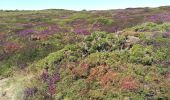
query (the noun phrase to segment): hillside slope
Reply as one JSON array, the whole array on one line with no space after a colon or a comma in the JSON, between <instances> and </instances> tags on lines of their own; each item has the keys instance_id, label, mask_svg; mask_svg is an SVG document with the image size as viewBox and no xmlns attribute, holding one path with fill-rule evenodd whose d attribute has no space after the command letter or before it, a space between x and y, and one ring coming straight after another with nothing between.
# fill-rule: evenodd
<instances>
[{"instance_id":1,"label":"hillside slope","mask_svg":"<svg viewBox=\"0 0 170 100\"><path fill-rule=\"evenodd\" d=\"M170 100L170 27L170 7L160 7L158 8L139 8L102 11L84 11L54 10L56 9L37 11L0 11L0 77L3 77L0 81L1 98L9 100L12 98L17 100L21 99L28 100L106 100Z\"/></svg>"}]
</instances>

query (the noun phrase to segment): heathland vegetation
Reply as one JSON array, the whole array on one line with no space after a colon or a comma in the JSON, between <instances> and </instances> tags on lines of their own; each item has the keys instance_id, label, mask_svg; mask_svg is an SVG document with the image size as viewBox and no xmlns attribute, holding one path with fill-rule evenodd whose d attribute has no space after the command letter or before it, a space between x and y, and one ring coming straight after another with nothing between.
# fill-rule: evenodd
<instances>
[{"instance_id":1,"label":"heathland vegetation","mask_svg":"<svg viewBox=\"0 0 170 100\"><path fill-rule=\"evenodd\" d=\"M0 13L0 87L4 87L0 91L0 98L10 100L14 99L19 100L90 100L170 100L170 7L160 7L158 8L131 8L115 10L99 11L75 11L59 9L51 9L36 11L19 11L1 10ZM5 79L5 84L1 85L1 81Z\"/></svg>"}]
</instances>

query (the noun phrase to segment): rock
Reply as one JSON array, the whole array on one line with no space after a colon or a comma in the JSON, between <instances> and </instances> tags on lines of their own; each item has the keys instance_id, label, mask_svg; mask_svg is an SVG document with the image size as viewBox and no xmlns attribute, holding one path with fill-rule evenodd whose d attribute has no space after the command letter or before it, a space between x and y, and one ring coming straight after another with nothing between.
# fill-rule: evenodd
<instances>
[{"instance_id":1,"label":"rock","mask_svg":"<svg viewBox=\"0 0 170 100\"><path fill-rule=\"evenodd\" d=\"M3 91L2 96L5 96L6 94L6 92L4 92Z\"/></svg>"},{"instance_id":2,"label":"rock","mask_svg":"<svg viewBox=\"0 0 170 100\"><path fill-rule=\"evenodd\" d=\"M133 45L139 42L141 40L137 37L132 36L128 36L126 41L125 44L125 48L129 48Z\"/></svg>"},{"instance_id":3,"label":"rock","mask_svg":"<svg viewBox=\"0 0 170 100\"><path fill-rule=\"evenodd\" d=\"M40 37L39 37L35 35L31 35L31 40L35 41L40 40Z\"/></svg>"},{"instance_id":4,"label":"rock","mask_svg":"<svg viewBox=\"0 0 170 100\"><path fill-rule=\"evenodd\" d=\"M2 80L4 78L0 76L0 80Z\"/></svg>"}]
</instances>

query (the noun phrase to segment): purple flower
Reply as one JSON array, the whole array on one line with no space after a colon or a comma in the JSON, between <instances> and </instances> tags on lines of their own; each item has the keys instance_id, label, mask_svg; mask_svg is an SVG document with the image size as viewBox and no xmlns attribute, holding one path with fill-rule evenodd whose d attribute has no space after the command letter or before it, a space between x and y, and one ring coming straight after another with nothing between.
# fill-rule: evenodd
<instances>
[{"instance_id":1,"label":"purple flower","mask_svg":"<svg viewBox=\"0 0 170 100\"><path fill-rule=\"evenodd\" d=\"M60 75L57 73L55 73L50 76L49 75L47 70L46 70L42 73L41 77L44 82L47 83L48 87L48 93L51 95L55 94L56 90L56 85L55 87L56 83L60 80Z\"/></svg>"},{"instance_id":2,"label":"purple flower","mask_svg":"<svg viewBox=\"0 0 170 100\"><path fill-rule=\"evenodd\" d=\"M170 35L170 33L166 32L165 31L162 35L163 38L168 38Z\"/></svg>"},{"instance_id":3,"label":"purple flower","mask_svg":"<svg viewBox=\"0 0 170 100\"><path fill-rule=\"evenodd\" d=\"M25 36L29 35L30 34L36 33L36 31L32 29L25 29L27 30L23 30L19 32L20 35Z\"/></svg>"},{"instance_id":4,"label":"purple flower","mask_svg":"<svg viewBox=\"0 0 170 100\"><path fill-rule=\"evenodd\" d=\"M48 79L48 83L49 85L56 84L56 81L57 83L60 79L60 75L57 73L54 74L50 77Z\"/></svg>"},{"instance_id":5,"label":"purple flower","mask_svg":"<svg viewBox=\"0 0 170 100\"><path fill-rule=\"evenodd\" d=\"M48 72L43 72L41 76L41 78L44 82L48 81L49 76Z\"/></svg>"},{"instance_id":6,"label":"purple flower","mask_svg":"<svg viewBox=\"0 0 170 100\"><path fill-rule=\"evenodd\" d=\"M56 89L55 84L50 84L48 87L48 92L51 96L52 95L56 93Z\"/></svg>"},{"instance_id":7,"label":"purple flower","mask_svg":"<svg viewBox=\"0 0 170 100\"><path fill-rule=\"evenodd\" d=\"M51 30L47 30L49 29L45 30L44 30L39 33L43 34L50 34L51 32Z\"/></svg>"},{"instance_id":8,"label":"purple flower","mask_svg":"<svg viewBox=\"0 0 170 100\"><path fill-rule=\"evenodd\" d=\"M89 30L81 28L78 28L73 31L77 34L84 35L89 35L90 34Z\"/></svg>"},{"instance_id":9,"label":"purple flower","mask_svg":"<svg viewBox=\"0 0 170 100\"><path fill-rule=\"evenodd\" d=\"M170 20L170 13L161 13L159 14L151 15L146 17L145 20L146 21L159 22L169 22Z\"/></svg>"},{"instance_id":10,"label":"purple flower","mask_svg":"<svg viewBox=\"0 0 170 100\"><path fill-rule=\"evenodd\" d=\"M35 87L31 87L33 88L26 88L24 92L24 96L23 100L26 100L26 98L31 97L33 97L38 91L39 90Z\"/></svg>"},{"instance_id":11,"label":"purple flower","mask_svg":"<svg viewBox=\"0 0 170 100\"><path fill-rule=\"evenodd\" d=\"M56 81L57 83L60 79L60 75L57 73L56 73L52 75L48 81L48 91L50 94L51 95L55 94L56 90L55 83L56 85Z\"/></svg>"},{"instance_id":12,"label":"purple flower","mask_svg":"<svg viewBox=\"0 0 170 100\"><path fill-rule=\"evenodd\" d=\"M60 75L57 73L56 73L52 75L51 80L51 82L52 80L54 84L58 81L60 80Z\"/></svg>"}]
</instances>

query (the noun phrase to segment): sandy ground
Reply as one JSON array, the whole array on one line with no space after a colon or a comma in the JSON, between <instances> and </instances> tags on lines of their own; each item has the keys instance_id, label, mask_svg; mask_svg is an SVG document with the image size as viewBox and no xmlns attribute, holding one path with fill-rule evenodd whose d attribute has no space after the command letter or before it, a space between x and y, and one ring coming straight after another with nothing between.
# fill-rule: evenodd
<instances>
[{"instance_id":1,"label":"sandy ground","mask_svg":"<svg viewBox=\"0 0 170 100\"><path fill-rule=\"evenodd\" d=\"M30 79L34 76L32 75L25 75L27 76L19 75L21 76L12 77L14 78L9 78L1 79L0 82L0 100L22 100L23 94L23 90L27 83L29 83Z\"/></svg>"},{"instance_id":2,"label":"sandy ground","mask_svg":"<svg viewBox=\"0 0 170 100\"><path fill-rule=\"evenodd\" d=\"M11 86L7 87L8 81L11 79L7 78L4 78L6 79L1 79L0 82L0 100L12 100L10 89L12 87L9 87Z\"/></svg>"}]
</instances>

